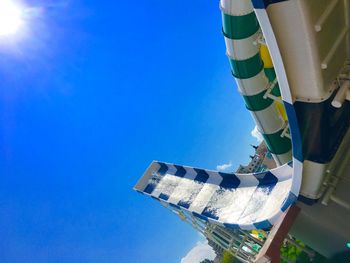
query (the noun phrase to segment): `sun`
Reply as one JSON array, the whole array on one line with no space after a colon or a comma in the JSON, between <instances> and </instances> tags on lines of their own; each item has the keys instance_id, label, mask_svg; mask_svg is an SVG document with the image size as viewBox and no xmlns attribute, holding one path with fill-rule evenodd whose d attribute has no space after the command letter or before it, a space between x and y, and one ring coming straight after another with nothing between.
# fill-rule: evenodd
<instances>
[{"instance_id":1,"label":"sun","mask_svg":"<svg viewBox=\"0 0 350 263\"><path fill-rule=\"evenodd\" d=\"M0 36L12 35L16 33L20 28L23 23L23 12L20 6L15 3L14 1L10 0L0 0Z\"/></svg>"}]
</instances>

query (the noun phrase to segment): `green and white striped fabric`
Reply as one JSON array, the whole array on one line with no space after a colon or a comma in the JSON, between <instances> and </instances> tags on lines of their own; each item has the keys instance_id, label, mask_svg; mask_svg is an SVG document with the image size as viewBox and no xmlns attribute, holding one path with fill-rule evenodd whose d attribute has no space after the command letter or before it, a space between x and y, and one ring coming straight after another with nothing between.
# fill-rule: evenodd
<instances>
[{"instance_id":1,"label":"green and white striped fabric","mask_svg":"<svg viewBox=\"0 0 350 263\"><path fill-rule=\"evenodd\" d=\"M243 97L246 107L251 113L255 122L265 141L269 150L278 164L283 164L291 160L291 143L290 139L282 134L286 124L280 115L273 99L264 96L269 88L270 82L265 73L263 62L261 58L257 41L261 33L259 24L254 11L251 1L247 0L221 0L220 5L222 12L223 35L224 35L226 47L226 53L229 59L232 74L235 78L239 91ZM279 93L278 88L274 89L273 93Z\"/></svg>"}]
</instances>

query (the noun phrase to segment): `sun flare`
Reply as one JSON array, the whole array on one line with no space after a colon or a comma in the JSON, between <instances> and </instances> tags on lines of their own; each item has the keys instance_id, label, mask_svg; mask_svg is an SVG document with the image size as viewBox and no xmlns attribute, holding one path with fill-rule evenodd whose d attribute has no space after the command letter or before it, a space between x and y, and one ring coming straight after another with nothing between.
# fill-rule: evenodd
<instances>
[{"instance_id":1,"label":"sun flare","mask_svg":"<svg viewBox=\"0 0 350 263\"><path fill-rule=\"evenodd\" d=\"M23 16L22 12L21 7L11 0L0 0L0 36L3 36L15 34L20 28L23 23L23 21L22 16Z\"/></svg>"}]
</instances>

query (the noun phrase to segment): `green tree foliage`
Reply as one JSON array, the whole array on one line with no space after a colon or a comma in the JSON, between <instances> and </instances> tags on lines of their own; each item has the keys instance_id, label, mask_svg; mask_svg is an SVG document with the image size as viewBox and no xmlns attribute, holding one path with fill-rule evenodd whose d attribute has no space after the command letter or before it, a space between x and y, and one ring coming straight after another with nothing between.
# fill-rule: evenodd
<instances>
[{"instance_id":1,"label":"green tree foliage","mask_svg":"<svg viewBox=\"0 0 350 263\"><path fill-rule=\"evenodd\" d=\"M348 259L349 260L342 261L338 259L334 261L330 260L326 258L314 251L315 255L313 258L310 258L307 253L306 254L301 248L302 248L306 248L310 250L312 250L310 248L305 245L302 241L298 240L293 240L301 247L300 249L296 246L288 242L283 244L280 251L281 252L281 256L283 256L290 261L293 261L299 263L349 263L350 261L350 255ZM281 260L281 263L286 263L286 260Z\"/></svg>"},{"instance_id":2,"label":"green tree foliage","mask_svg":"<svg viewBox=\"0 0 350 263\"><path fill-rule=\"evenodd\" d=\"M206 259L200 262L201 263L213 263L213 260Z\"/></svg>"},{"instance_id":3,"label":"green tree foliage","mask_svg":"<svg viewBox=\"0 0 350 263\"><path fill-rule=\"evenodd\" d=\"M233 263L238 262L234 256L230 253L227 251L225 251L223 255L223 257L221 263Z\"/></svg>"},{"instance_id":4,"label":"green tree foliage","mask_svg":"<svg viewBox=\"0 0 350 263\"><path fill-rule=\"evenodd\" d=\"M296 261L303 251L299 248L296 246L292 244L287 242L288 243L283 244L281 247L280 251L281 255L289 260L294 261ZM295 241L302 247L305 247L305 244L298 240ZM287 262L285 260L281 260L282 263L283 263Z\"/></svg>"}]
</instances>

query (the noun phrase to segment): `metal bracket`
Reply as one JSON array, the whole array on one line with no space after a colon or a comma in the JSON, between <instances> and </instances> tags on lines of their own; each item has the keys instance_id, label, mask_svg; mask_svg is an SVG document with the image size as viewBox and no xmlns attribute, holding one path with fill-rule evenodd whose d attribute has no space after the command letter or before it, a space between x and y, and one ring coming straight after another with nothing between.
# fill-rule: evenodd
<instances>
[{"instance_id":1,"label":"metal bracket","mask_svg":"<svg viewBox=\"0 0 350 263\"><path fill-rule=\"evenodd\" d=\"M260 30L259 35L258 33L256 40L252 43L257 46L262 44L266 45L266 43L262 32Z\"/></svg>"},{"instance_id":2,"label":"metal bracket","mask_svg":"<svg viewBox=\"0 0 350 263\"><path fill-rule=\"evenodd\" d=\"M282 139L284 137L286 137L290 139L291 139L291 136L289 130L289 125L287 121L286 121L284 125L283 131L281 135Z\"/></svg>"},{"instance_id":3,"label":"metal bracket","mask_svg":"<svg viewBox=\"0 0 350 263\"><path fill-rule=\"evenodd\" d=\"M276 86L277 82L277 78L275 78L269 85L269 86L263 97L265 99L269 98L275 101L281 102L282 104L282 99L279 97L275 96L271 93L273 88Z\"/></svg>"}]
</instances>

